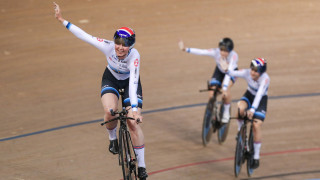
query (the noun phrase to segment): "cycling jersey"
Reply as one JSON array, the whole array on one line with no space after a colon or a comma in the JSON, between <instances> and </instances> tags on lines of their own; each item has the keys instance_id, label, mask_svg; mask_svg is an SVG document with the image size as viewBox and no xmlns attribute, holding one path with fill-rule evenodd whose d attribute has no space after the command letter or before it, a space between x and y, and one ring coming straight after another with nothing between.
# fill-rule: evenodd
<instances>
[{"instance_id":1,"label":"cycling jersey","mask_svg":"<svg viewBox=\"0 0 320 180\"><path fill-rule=\"evenodd\" d=\"M214 58L216 62L216 64L219 70L224 74L225 74L225 72L219 63L225 59L222 59L219 48L205 49L190 48L186 48L186 52L197 55L202 55L209 56ZM229 66L228 65L229 69L233 69L233 70L237 68L238 59L238 55L235 51L231 51L225 60L227 62ZM230 75L226 74L226 75L224 78L222 88L223 86L223 90L227 90L227 88L229 84L231 78Z\"/></svg>"},{"instance_id":2,"label":"cycling jersey","mask_svg":"<svg viewBox=\"0 0 320 180\"><path fill-rule=\"evenodd\" d=\"M228 74L232 76L244 78L247 82L248 83L248 87L247 89L251 94L255 96L254 100L251 107L252 108L255 110L257 109L263 96L267 95L268 91L268 88L270 83L270 79L267 73L265 73L261 74L261 75L257 81L253 80L250 74L251 69L244 69L236 71L228 69Z\"/></svg>"},{"instance_id":3,"label":"cycling jersey","mask_svg":"<svg viewBox=\"0 0 320 180\"><path fill-rule=\"evenodd\" d=\"M84 31L78 27L65 20L63 24L67 29L77 37L82 40L92 45L102 51L106 57L108 63L107 67L115 78L119 80L124 80L129 78L129 95L131 106L133 107L133 111L137 111L138 100L137 95L137 91L139 79L140 57L139 53L136 49L132 48L129 52L126 58L122 60L118 59L115 50L115 45L113 41L111 41L92 36L88 34Z\"/></svg>"}]
</instances>

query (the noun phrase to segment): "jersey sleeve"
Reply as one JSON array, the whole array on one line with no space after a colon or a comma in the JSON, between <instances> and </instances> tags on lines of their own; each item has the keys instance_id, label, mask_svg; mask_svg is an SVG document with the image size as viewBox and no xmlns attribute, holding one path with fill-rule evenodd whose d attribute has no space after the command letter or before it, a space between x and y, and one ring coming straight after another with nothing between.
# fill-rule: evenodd
<instances>
[{"instance_id":1,"label":"jersey sleeve","mask_svg":"<svg viewBox=\"0 0 320 180\"><path fill-rule=\"evenodd\" d=\"M215 53L216 53L214 49L205 49L191 48L187 48L186 51L187 52L191 54L198 55L206 56L215 57Z\"/></svg>"},{"instance_id":2,"label":"jersey sleeve","mask_svg":"<svg viewBox=\"0 0 320 180\"><path fill-rule=\"evenodd\" d=\"M237 68L238 56L237 54L233 54L230 60L228 68L229 70L233 70ZM231 76L228 74L226 74L224 78L222 88L223 90L227 90L227 89L229 85L230 79L231 81Z\"/></svg>"},{"instance_id":3,"label":"jersey sleeve","mask_svg":"<svg viewBox=\"0 0 320 180\"><path fill-rule=\"evenodd\" d=\"M65 20L63 23L64 26L72 33L78 38L92 45L97 48L104 53L106 52L104 52L106 48L106 44L103 39L95 37L91 35L90 35L75 25Z\"/></svg>"},{"instance_id":4,"label":"jersey sleeve","mask_svg":"<svg viewBox=\"0 0 320 180\"><path fill-rule=\"evenodd\" d=\"M137 92L139 80L140 59L140 55L136 55L129 63L130 74L129 83L129 95L131 106L133 111L137 111L138 105L138 101Z\"/></svg>"},{"instance_id":5,"label":"jersey sleeve","mask_svg":"<svg viewBox=\"0 0 320 180\"><path fill-rule=\"evenodd\" d=\"M249 69L244 69L238 70L228 69L227 75L237 77L245 78L248 73L249 73L248 70Z\"/></svg>"},{"instance_id":6,"label":"jersey sleeve","mask_svg":"<svg viewBox=\"0 0 320 180\"><path fill-rule=\"evenodd\" d=\"M255 109L253 110L257 109L260 103L262 97L265 93L267 90L269 86L270 80L268 77L265 77L262 81L259 87L256 95L252 104L252 109Z\"/></svg>"}]
</instances>

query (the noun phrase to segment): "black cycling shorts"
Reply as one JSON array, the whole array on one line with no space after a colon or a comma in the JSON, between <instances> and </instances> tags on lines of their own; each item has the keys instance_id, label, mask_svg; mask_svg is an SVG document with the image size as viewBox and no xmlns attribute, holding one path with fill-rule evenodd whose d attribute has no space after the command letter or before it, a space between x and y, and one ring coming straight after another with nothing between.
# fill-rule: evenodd
<instances>
[{"instance_id":1,"label":"black cycling shorts","mask_svg":"<svg viewBox=\"0 0 320 180\"><path fill-rule=\"evenodd\" d=\"M218 85L218 87L221 87L223 81L226 74L220 71L220 70L217 65L216 67L213 74L211 79L210 82L210 86L213 86ZM234 84L236 79L233 77L231 77L231 80ZM238 70L238 68L234 69L237 70Z\"/></svg>"},{"instance_id":2,"label":"black cycling shorts","mask_svg":"<svg viewBox=\"0 0 320 180\"><path fill-rule=\"evenodd\" d=\"M101 98L104 94L108 93L112 93L115 94L118 98L119 100L119 89L124 89L124 103L126 107L129 106L131 106L129 95L129 78L124 80L117 80L112 74L108 68L106 68L102 78L101 87ZM138 102L138 107L141 108L142 108L142 103L143 99L142 92L142 88L140 80L140 77L139 79L137 92Z\"/></svg>"},{"instance_id":3,"label":"black cycling shorts","mask_svg":"<svg viewBox=\"0 0 320 180\"><path fill-rule=\"evenodd\" d=\"M263 95L261 99L258 107L255 111L254 116L254 118L259 119L263 121L264 121L266 115L267 109L267 105L268 97L267 95ZM249 109L252 107L253 100L254 102L255 95L252 94L247 90L241 99L242 100L246 102L248 106L248 110Z\"/></svg>"}]
</instances>

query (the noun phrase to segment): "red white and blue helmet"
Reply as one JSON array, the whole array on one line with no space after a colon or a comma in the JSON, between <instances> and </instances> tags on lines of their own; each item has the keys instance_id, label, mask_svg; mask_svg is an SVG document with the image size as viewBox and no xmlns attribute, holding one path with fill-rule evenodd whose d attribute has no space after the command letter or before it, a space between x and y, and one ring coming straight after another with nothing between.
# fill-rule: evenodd
<instances>
[{"instance_id":1,"label":"red white and blue helmet","mask_svg":"<svg viewBox=\"0 0 320 180\"><path fill-rule=\"evenodd\" d=\"M128 47L133 48L133 47L135 43L135 34L134 30L128 27L122 27L116 31L114 35L114 42L117 44L121 44Z\"/></svg>"},{"instance_id":2,"label":"red white and blue helmet","mask_svg":"<svg viewBox=\"0 0 320 180\"><path fill-rule=\"evenodd\" d=\"M266 72L267 68L267 63L266 59L262 58L256 58L252 60L250 66L250 68L254 70L260 74L264 74L262 73Z\"/></svg>"}]
</instances>

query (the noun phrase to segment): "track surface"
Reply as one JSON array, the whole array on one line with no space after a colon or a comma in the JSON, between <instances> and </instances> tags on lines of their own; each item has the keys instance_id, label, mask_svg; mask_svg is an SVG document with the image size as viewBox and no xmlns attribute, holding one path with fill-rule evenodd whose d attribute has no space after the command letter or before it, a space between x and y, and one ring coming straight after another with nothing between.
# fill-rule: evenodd
<instances>
[{"instance_id":1,"label":"track surface","mask_svg":"<svg viewBox=\"0 0 320 180\"><path fill-rule=\"evenodd\" d=\"M235 179L233 173L233 163L236 129L236 122L232 121L227 141L222 145L218 145L215 134L208 147L203 147L200 136L204 106L209 96L205 93L199 93L199 89L205 88L207 79L211 77L215 64L212 59L188 54L179 51L177 43L181 37L189 47L207 48L216 47L219 40L226 36L233 38L239 57L239 68L247 68L252 57L264 57L268 59L268 73L271 78L270 95L267 118L263 126L263 137L261 165L254 173L253 177L257 179L311 179L320 178L320 131L319 117L320 97L319 84L320 68L318 61L320 54L319 45L320 27L317 23L320 16L320 2L315 0L301 1L297 0L271 1L254 0L232 1L203 0L198 2L190 0L136 1L123 1L71 0L58 2L61 7L65 18L95 36L111 40L114 30L124 25L131 27L138 33L136 46L142 57L141 72L144 100L144 123L142 124L146 141L146 161L150 179ZM118 165L117 157L107 153L107 135L104 128L100 127L99 122L103 116L103 111L100 101L100 80L107 62L100 51L76 38L54 19L52 0L1 0L0 5L0 123L0 179L10 180L75 179L121 179L121 169ZM239 99L245 91L246 83L240 78L232 89L234 100ZM244 168L238 178L244 180L247 176ZM233 115L235 115L236 103L232 103ZM33 134L12 139L6 139L27 134ZM64 128L50 129L72 125Z\"/></svg>"}]
</instances>

